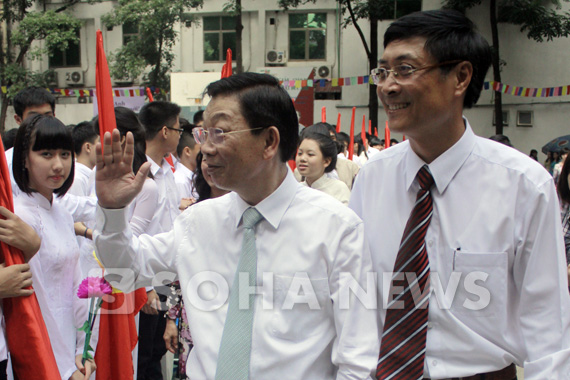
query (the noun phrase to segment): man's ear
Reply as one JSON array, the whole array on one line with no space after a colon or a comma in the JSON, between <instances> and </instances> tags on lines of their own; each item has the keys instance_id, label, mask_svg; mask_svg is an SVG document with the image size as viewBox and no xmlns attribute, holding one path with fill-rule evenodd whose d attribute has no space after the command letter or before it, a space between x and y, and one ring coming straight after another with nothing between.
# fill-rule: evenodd
<instances>
[{"instance_id":1,"label":"man's ear","mask_svg":"<svg viewBox=\"0 0 570 380\"><path fill-rule=\"evenodd\" d=\"M265 136L265 143L263 155L263 159L270 159L279 153L280 136L279 131L276 126L269 126L263 133Z\"/></svg>"},{"instance_id":2,"label":"man's ear","mask_svg":"<svg viewBox=\"0 0 570 380\"><path fill-rule=\"evenodd\" d=\"M18 127L22 122L23 121L21 117L16 114L14 116L15 122L17 123Z\"/></svg>"},{"instance_id":3,"label":"man's ear","mask_svg":"<svg viewBox=\"0 0 570 380\"><path fill-rule=\"evenodd\" d=\"M459 63L455 69L456 75L456 95L462 96L466 93L470 83L472 79L473 71L473 67L470 61L464 61Z\"/></svg>"},{"instance_id":4,"label":"man's ear","mask_svg":"<svg viewBox=\"0 0 570 380\"><path fill-rule=\"evenodd\" d=\"M190 147L187 146L183 148L183 150L182 154L187 156L191 156L192 150L191 151Z\"/></svg>"},{"instance_id":5,"label":"man's ear","mask_svg":"<svg viewBox=\"0 0 570 380\"><path fill-rule=\"evenodd\" d=\"M91 143L87 142L85 142L82 147L82 150L89 154L92 150L94 148L94 144L92 145Z\"/></svg>"}]
</instances>

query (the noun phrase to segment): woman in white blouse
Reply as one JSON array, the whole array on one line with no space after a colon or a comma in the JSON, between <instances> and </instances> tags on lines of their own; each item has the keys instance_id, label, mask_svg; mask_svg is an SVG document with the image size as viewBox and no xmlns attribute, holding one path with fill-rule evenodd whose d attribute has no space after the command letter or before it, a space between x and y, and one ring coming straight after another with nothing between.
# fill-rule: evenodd
<instances>
[{"instance_id":1,"label":"woman in white blouse","mask_svg":"<svg viewBox=\"0 0 570 380\"><path fill-rule=\"evenodd\" d=\"M79 248L75 237L73 217L60 202L54 202L54 194L61 198L70 187L73 181L74 157L71 131L59 120L50 116L36 115L27 118L20 127L15 141L13 161L13 175L21 192L14 200L16 214L32 227L41 238L41 245L39 251L29 262L32 272L34 288L48 332L62 380L88 379L96 367L94 361L88 360L83 365L81 360L85 336L84 332L78 330L88 317L87 303L76 296L76 291L82 279L78 261L79 255Z\"/></svg>"},{"instance_id":2,"label":"woman in white blouse","mask_svg":"<svg viewBox=\"0 0 570 380\"><path fill-rule=\"evenodd\" d=\"M337 157L337 152L336 145L330 137L317 133L308 133L303 135L296 157L296 165L299 172L304 178L303 185L322 191L330 195L347 206L350 196L350 191L344 182L324 175L335 168Z\"/></svg>"}]
</instances>

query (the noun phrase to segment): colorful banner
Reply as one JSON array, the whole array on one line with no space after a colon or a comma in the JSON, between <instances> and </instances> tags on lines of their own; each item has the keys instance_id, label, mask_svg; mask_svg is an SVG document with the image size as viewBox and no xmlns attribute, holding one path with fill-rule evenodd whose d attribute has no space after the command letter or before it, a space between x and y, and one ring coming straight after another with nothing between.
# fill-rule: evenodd
<instances>
[{"instance_id":1,"label":"colorful banner","mask_svg":"<svg viewBox=\"0 0 570 380\"><path fill-rule=\"evenodd\" d=\"M520 97L535 97L533 98L568 96L570 95L570 85L542 88L533 88L509 85L498 82L490 81L485 81L483 88L485 90L492 90L500 92L504 94ZM328 85L335 87L362 85L373 84L373 80L370 75L340 78L309 80L285 80L280 82L284 88L288 90L317 87L324 87ZM52 94L69 97L77 97L94 96L94 89L85 89L69 88L65 89L53 88L47 88ZM114 88L114 96L127 97L145 96L145 87L132 89ZM161 94L166 95L167 91L156 87L150 87L153 94ZM7 87L2 85L1 90L3 93L7 93Z\"/></svg>"}]
</instances>

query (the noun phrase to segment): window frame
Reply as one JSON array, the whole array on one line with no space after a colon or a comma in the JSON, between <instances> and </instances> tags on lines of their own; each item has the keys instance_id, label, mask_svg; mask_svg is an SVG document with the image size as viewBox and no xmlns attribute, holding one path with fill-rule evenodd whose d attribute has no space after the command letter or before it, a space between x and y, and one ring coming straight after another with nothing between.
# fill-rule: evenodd
<instances>
[{"instance_id":1,"label":"window frame","mask_svg":"<svg viewBox=\"0 0 570 380\"><path fill-rule=\"evenodd\" d=\"M327 28L328 30L327 21L327 12L295 12L293 13L289 13L288 22L288 55L289 61L297 62L310 61L314 61L327 62ZM324 15L325 21L325 28L311 27L291 27L291 15L301 15L299 14L305 15L308 19L308 15L312 14L317 15ZM324 31L324 47L323 58L310 58L310 33L313 31ZM304 44L304 58L301 59L297 58L293 58L291 52L291 31L298 32L302 31L305 35Z\"/></svg>"},{"instance_id":2,"label":"window frame","mask_svg":"<svg viewBox=\"0 0 570 380\"><path fill-rule=\"evenodd\" d=\"M224 34L233 34L237 40L237 34L236 29L223 29L223 18L236 18L232 16L216 15L210 16L202 16L203 36L203 63L220 63L226 61L224 47ZM206 47L206 34L218 34L218 49L219 51L218 60L207 60L205 47ZM217 18L218 20L219 26L217 30L206 30L204 27L206 17L207 18ZM232 50L235 55L236 46Z\"/></svg>"},{"instance_id":3,"label":"window frame","mask_svg":"<svg viewBox=\"0 0 570 380\"><path fill-rule=\"evenodd\" d=\"M67 64L67 52L70 51L71 43L66 50L62 50L56 49L54 52L53 56L48 57L48 67L51 69L74 68L81 68L82 57L81 50L81 27L77 28L77 33L78 39L77 46L78 60L77 64ZM61 54L62 60L62 65L56 65L52 64L52 60L56 53Z\"/></svg>"}]
</instances>

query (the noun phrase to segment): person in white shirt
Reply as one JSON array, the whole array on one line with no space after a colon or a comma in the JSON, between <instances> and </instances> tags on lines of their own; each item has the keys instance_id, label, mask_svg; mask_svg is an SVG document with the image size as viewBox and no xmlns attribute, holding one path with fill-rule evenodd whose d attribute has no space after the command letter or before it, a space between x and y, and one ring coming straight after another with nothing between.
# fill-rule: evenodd
<instances>
[{"instance_id":1,"label":"person in white shirt","mask_svg":"<svg viewBox=\"0 0 570 380\"><path fill-rule=\"evenodd\" d=\"M184 131L181 136L176 150L179 160L176 165L176 169L174 173L175 181L181 198L190 200L194 203L198 195L193 189L192 182L193 174L196 169L196 157L200 150L200 144L197 143L192 135L192 126L186 119L180 118L180 126Z\"/></svg>"},{"instance_id":2,"label":"person in white shirt","mask_svg":"<svg viewBox=\"0 0 570 380\"><path fill-rule=\"evenodd\" d=\"M179 106L171 102L155 101L144 105L139 112L139 119L145 131L146 137L146 151L147 159L151 166L151 173L158 190L158 199L153 217L145 233L152 235L171 230L174 220L180 213L179 209L181 201L170 164L164 157L175 152L183 131L180 127L179 116L181 110ZM139 323L139 342L137 380L151 380L162 377L160 360L166 352L163 337L166 324L164 316L165 310L161 310L158 304L161 296L165 302L166 298L163 293L159 298L158 292L165 293L170 289L164 288L164 290L148 287L147 292L148 301L141 311Z\"/></svg>"},{"instance_id":3,"label":"person in white shirt","mask_svg":"<svg viewBox=\"0 0 570 380\"><path fill-rule=\"evenodd\" d=\"M97 253L105 266L134 272L136 288L152 283L156 275L163 279L170 273L176 273L180 281L194 347L188 358L187 372L193 380L216 379L217 366L231 365L242 374L232 379L268 379L277 378L323 380L344 379L369 379L378 357L376 305L358 300L351 291L358 283L369 290L370 301L376 301L375 286L366 277L372 266L361 222L352 211L325 195L302 186L294 178L286 163L294 155L298 142L297 128L298 122L292 101L276 78L266 74L242 73L211 83L205 91L212 98L204 114L204 129L194 130L208 166L207 171L216 186L233 192L191 206L179 216L169 232L151 237L144 235L134 240L126 223L124 206L136 195L149 168L146 164L135 176L127 168L132 148L128 139L124 155L120 150L118 133L104 136L104 155L98 155L96 186L100 208L94 240ZM244 284L230 290L240 260L244 231L242 215L255 209L262 218L254 229L256 258L256 282L263 295L251 296L254 318L242 321L231 320L253 334L243 342L248 349L238 352L230 349L231 341L222 340L223 331L231 334L232 326L226 322L229 317L227 295L245 293ZM221 347L229 355L230 361L218 360ZM232 353L241 354L238 366ZM251 316L251 309L243 305L247 314ZM237 311L237 300L232 309ZM217 281L212 287L209 280Z\"/></svg>"},{"instance_id":4,"label":"person in white shirt","mask_svg":"<svg viewBox=\"0 0 570 380\"><path fill-rule=\"evenodd\" d=\"M323 192L331 196L347 206L350 196L350 191L344 182L328 177L326 173L332 171L336 165L337 161L337 150L336 145L332 139L326 135L308 132L310 133L304 133L301 142L297 151L296 161L296 165L299 172L304 178L302 184L309 187Z\"/></svg>"},{"instance_id":5,"label":"person in white shirt","mask_svg":"<svg viewBox=\"0 0 570 380\"><path fill-rule=\"evenodd\" d=\"M31 226L41 238L41 245L39 251L29 262L32 272L34 289L49 336L51 344L62 380L88 379L96 367L92 360L82 361L85 333L79 329L87 319L88 313L87 299L78 299L76 292L83 278L79 264L79 247L75 238L74 223L73 217L60 202L55 201L55 196L62 197L72 185L73 179L74 158L71 131L60 121L51 116L36 115L26 119L20 127L15 143L13 169L14 177L21 192L14 200L15 213ZM91 345L96 346L92 340Z\"/></svg>"},{"instance_id":6,"label":"person in white shirt","mask_svg":"<svg viewBox=\"0 0 570 380\"><path fill-rule=\"evenodd\" d=\"M90 122L85 121L80 123L73 127L72 134L76 159L74 181L68 193L80 196L89 196L94 193L94 182L93 169L96 163L95 144L99 141L99 137Z\"/></svg>"},{"instance_id":7,"label":"person in white shirt","mask_svg":"<svg viewBox=\"0 0 570 380\"><path fill-rule=\"evenodd\" d=\"M513 149L489 140L475 136L463 112L478 100L491 59L491 49L470 20L461 13L447 9L413 13L394 21L384 35L384 53L372 75L392 131L405 134L407 141L380 152L362 168L353 188L349 205L364 221L383 305L395 304L396 298L409 281L413 289L427 276L429 290L423 289L428 304L410 304L411 308L427 310L427 321L418 332L425 348L416 354L419 372L407 378L516 379L516 365L524 366L524 380L567 379L570 372L570 303L559 207L554 184L548 173L535 161ZM400 247L408 244L403 235L406 223L417 200L418 206L431 196L432 208L429 225L411 223L410 228L424 233L418 253L427 251L427 272L407 273L405 281L390 281ZM396 367L388 367L393 354L407 355L404 351L382 351L385 339L392 334L385 326L387 314L396 315L395 310L384 306L380 312L381 331L381 356L378 372L383 374ZM414 321L395 319L402 322L392 330L404 332ZM434 183L430 188L425 173L431 173Z\"/></svg>"}]
</instances>

